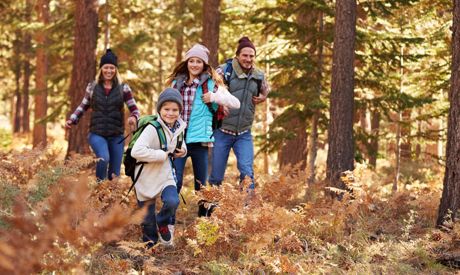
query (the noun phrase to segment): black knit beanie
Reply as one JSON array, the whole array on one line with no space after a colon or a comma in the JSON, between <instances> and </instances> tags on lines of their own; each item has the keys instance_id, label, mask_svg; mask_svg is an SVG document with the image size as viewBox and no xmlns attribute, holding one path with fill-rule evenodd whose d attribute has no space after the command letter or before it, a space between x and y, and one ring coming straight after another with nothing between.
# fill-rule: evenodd
<instances>
[{"instance_id":1,"label":"black knit beanie","mask_svg":"<svg viewBox=\"0 0 460 275\"><path fill-rule=\"evenodd\" d=\"M111 64L117 67L118 67L117 56L113 53L111 49L107 49L106 53L102 56L100 60L100 64L99 68L106 64Z\"/></svg>"}]
</instances>

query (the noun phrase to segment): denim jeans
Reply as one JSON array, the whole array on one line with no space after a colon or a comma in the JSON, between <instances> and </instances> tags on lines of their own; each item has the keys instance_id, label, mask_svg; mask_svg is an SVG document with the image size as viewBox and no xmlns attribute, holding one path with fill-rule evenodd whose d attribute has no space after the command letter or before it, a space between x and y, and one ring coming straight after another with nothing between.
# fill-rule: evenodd
<instances>
[{"instance_id":1,"label":"denim jeans","mask_svg":"<svg viewBox=\"0 0 460 275\"><path fill-rule=\"evenodd\" d=\"M195 190L200 190L201 185L205 185L207 180L208 166L208 147L200 145L202 143L188 143L187 146L187 155L182 158L178 158L174 160L174 164L176 169L177 183L177 190L179 194L183 184L183 177L185 165L189 156L191 158L192 162L194 177L194 186Z\"/></svg>"},{"instance_id":2,"label":"denim jeans","mask_svg":"<svg viewBox=\"0 0 460 275\"><path fill-rule=\"evenodd\" d=\"M147 205L147 212L142 223L142 228L143 234L142 238L144 242L151 241L155 243L158 241L158 232L157 225L160 226L167 225L172 217L174 215L179 204L179 199L177 191L175 186L168 186L164 188L161 194L161 198L163 205L157 215L156 213L155 208L155 199L147 201L138 201L138 206L141 208Z\"/></svg>"},{"instance_id":3,"label":"denim jeans","mask_svg":"<svg viewBox=\"0 0 460 275\"><path fill-rule=\"evenodd\" d=\"M112 180L112 174L119 176L120 174L122 160L124 149L124 142L118 143L123 139L123 135L116 136L110 137L104 137L91 132L90 132L88 136L88 140L89 144L96 156L99 160L96 165L96 177L98 181L107 179Z\"/></svg>"},{"instance_id":4,"label":"denim jeans","mask_svg":"<svg viewBox=\"0 0 460 275\"><path fill-rule=\"evenodd\" d=\"M240 173L240 182L248 175L252 180L250 188L254 189L254 174L253 169L254 155L253 140L251 131L249 131L240 135L236 136L224 133L217 129L214 134L215 141L212 153L212 167L209 182L214 185L220 185L223 180L227 164L230 151L233 148L237 161L237 167Z\"/></svg>"}]
</instances>

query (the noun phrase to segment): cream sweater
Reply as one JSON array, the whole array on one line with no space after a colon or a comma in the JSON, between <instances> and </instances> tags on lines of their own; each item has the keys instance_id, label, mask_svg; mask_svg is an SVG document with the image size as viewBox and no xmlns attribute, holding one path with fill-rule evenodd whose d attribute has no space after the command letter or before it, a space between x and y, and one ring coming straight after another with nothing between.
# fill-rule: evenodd
<instances>
[{"instance_id":1,"label":"cream sweater","mask_svg":"<svg viewBox=\"0 0 460 275\"><path fill-rule=\"evenodd\" d=\"M173 153L176 147L177 137L186 129L186 124L180 117L179 120L180 126L173 134L159 116L158 121L164 130L167 142L167 150L166 152L160 149L160 143L157 131L154 126L150 125L145 128L135 143L130 154L139 161L143 162L147 162L144 167L135 186L137 197L139 201L144 201L149 200L160 194L165 187L171 185L175 186L176 184L173 174L171 161L168 156L168 153ZM137 174L140 168L140 165L136 167L135 173ZM185 140L182 144L182 148L186 150Z\"/></svg>"}]
</instances>

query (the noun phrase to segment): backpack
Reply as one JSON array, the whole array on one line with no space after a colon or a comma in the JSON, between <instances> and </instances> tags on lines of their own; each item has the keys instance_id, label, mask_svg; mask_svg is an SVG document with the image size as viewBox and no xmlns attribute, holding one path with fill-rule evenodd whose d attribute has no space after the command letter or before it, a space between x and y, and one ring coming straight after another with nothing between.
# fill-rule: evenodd
<instances>
[{"instance_id":1,"label":"backpack","mask_svg":"<svg viewBox=\"0 0 460 275\"><path fill-rule=\"evenodd\" d=\"M229 58L231 59L227 59L225 63L225 68L223 78L225 84L229 87L230 85L231 76L233 71L233 65L232 67L233 58ZM253 78L257 84L257 96L259 96L261 90L262 84L262 80Z\"/></svg>"},{"instance_id":2,"label":"backpack","mask_svg":"<svg viewBox=\"0 0 460 275\"><path fill-rule=\"evenodd\" d=\"M143 169L145 162L138 162L135 158L131 156L131 152L134 145L137 140L145 128L149 125L154 126L158 135L160 143L161 150L167 151L167 142L165 133L161 125L157 120L158 116L156 115L148 115L141 117L138 121L138 127L132 134L132 138L125 152L124 151L123 163L125 167L125 174L131 178L133 182L127 194L128 195L134 186L138 179ZM181 149L184 137L183 131L177 138L176 149ZM135 173L135 169L137 165L141 165L139 170L137 174ZM120 143L124 141L129 135L123 139Z\"/></svg>"}]
</instances>

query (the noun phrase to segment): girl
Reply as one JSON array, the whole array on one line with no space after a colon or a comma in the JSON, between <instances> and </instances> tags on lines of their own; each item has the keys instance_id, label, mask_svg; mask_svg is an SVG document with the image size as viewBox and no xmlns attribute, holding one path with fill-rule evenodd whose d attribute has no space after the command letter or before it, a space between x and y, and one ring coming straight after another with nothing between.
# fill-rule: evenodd
<instances>
[{"instance_id":1,"label":"girl","mask_svg":"<svg viewBox=\"0 0 460 275\"><path fill-rule=\"evenodd\" d=\"M183 119L187 124L185 135L185 141L187 145L188 153L184 158L176 159L174 162L177 174L177 191L180 192L183 182L183 173L187 158L191 156L194 175L194 186L196 191L200 190L201 185L205 185L207 180L208 168L208 147L212 146L212 142L214 141L212 125L213 119L213 112L217 111L218 105L236 109L240 107L240 103L238 99L230 94L223 83L222 79L208 63L209 57L209 51L204 45L196 44L185 55L184 60L175 67L172 74L168 78L167 84L179 90L183 98L183 109L181 114ZM175 222L173 218L172 225Z\"/></svg>"},{"instance_id":2,"label":"girl","mask_svg":"<svg viewBox=\"0 0 460 275\"><path fill-rule=\"evenodd\" d=\"M99 160L96 165L96 178L98 182L107 179L112 180L113 175L119 176L124 149L123 137L124 129L124 118L123 105L126 104L131 114L127 121L131 128L135 128L139 115L139 111L129 86L121 81L118 70L117 57L109 48L101 58L98 75L96 81L88 84L85 95L81 103L70 117L65 124L66 128L71 128L73 124L77 124L80 118L90 106L92 109L90 127L90 131L88 137L89 144Z\"/></svg>"}]
</instances>

